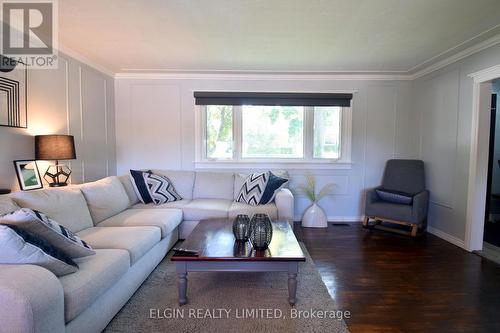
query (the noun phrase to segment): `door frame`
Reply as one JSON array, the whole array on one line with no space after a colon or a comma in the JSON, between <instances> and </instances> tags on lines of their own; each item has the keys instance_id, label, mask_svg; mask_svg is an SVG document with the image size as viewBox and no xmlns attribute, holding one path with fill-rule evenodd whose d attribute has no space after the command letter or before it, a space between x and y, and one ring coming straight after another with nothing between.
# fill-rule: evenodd
<instances>
[{"instance_id":1,"label":"door frame","mask_svg":"<svg viewBox=\"0 0 500 333\"><path fill-rule=\"evenodd\" d=\"M484 219L486 206L486 199L488 164L491 105L492 81L496 79L500 78L500 64L468 75L473 79L473 103L471 127L471 137L467 203L466 217L465 246L468 251L483 250Z\"/></svg>"}]
</instances>

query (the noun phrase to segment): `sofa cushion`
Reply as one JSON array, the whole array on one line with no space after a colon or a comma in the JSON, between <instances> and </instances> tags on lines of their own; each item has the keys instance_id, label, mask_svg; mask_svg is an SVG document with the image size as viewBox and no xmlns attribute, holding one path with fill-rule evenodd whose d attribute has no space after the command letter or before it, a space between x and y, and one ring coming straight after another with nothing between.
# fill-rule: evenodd
<instances>
[{"instance_id":1,"label":"sofa cushion","mask_svg":"<svg viewBox=\"0 0 500 333\"><path fill-rule=\"evenodd\" d=\"M181 209L182 208L187 204L191 202L191 200L182 199L177 201L165 203L166 204L157 205L138 203L131 207L131 208L136 209L161 209L172 208L177 209L177 208Z\"/></svg>"},{"instance_id":2,"label":"sofa cushion","mask_svg":"<svg viewBox=\"0 0 500 333\"><path fill-rule=\"evenodd\" d=\"M78 271L78 265L72 259L43 239L33 234L13 226L0 225L0 264L31 264L40 266L47 269L56 275L60 276L72 273Z\"/></svg>"},{"instance_id":3,"label":"sofa cushion","mask_svg":"<svg viewBox=\"0 0 500 333\"><path fill-rule=\"evenodd\" d=\"M159 228L155 227L144 226L142 227L94 227L79 232L78 236L85 240L87 243L95 249L123 249L129 251L131 266L136 262L146 253L161 240L161 232Z\"/></svg>"},{"instance_id":4,"label":"sofa cushion","mask_svg":"<svg viewBox=\"0 0 500 333\"><path fill-rule=\"evenodd\" d=\"M129 175L123 175L118 177L124 188L126 192L129 199L129 203L128 205L129 207L134 205L140 202L140 200L135 191L130 177Z\"/></svg>"},{"instance_id":5,"label":"sofa cushion","mask_svg":"<svg viewBox=\"0 0 500 333\"><path fill-rule=\"evenodd\" d=\"M193 198L193 190L195 178L195 173L192 171L170 170L153 169L152 172L156 174L168 177L172 182L177 192L183 199L187 199L189 200Z\"/></svg>"},{"instance_id":6,"label":"sofa cushion","mask_svg":"<svg viewBox=\"0 0 500 333\"><path fill-rule=\"evenodd\" d=\"M111 287L117 283L128 270L130 266L129 255L126 250L114 249L104 249L96 251L96 255L88 257L75 259L80 268L78 272L61 277L60 281L63 288L64 296L65 322L69 322L80 314L97 300L102 295L108 291Z\"/></svg>"},{"instance_id":7,"label":"sofa cushion","mask_svg":"<svg viewBox=\"0 0 500 333\"><path fill-rule=\"evenodd\" d=\"M197 221L204 219L215 218L228 218L228 212L232 202L232 200L218 199L194 199L189 203L182 208L183 212L183 216L184 220L188 220Z\"/></svg>"},{"instance_id":8,"label":"sofa cushion","mask_svg":"<svg viewBox=\"0 0 500 333\"><path fill-rule=\"evenodd\" d=\"M409 222L413 222L412 213L412 205L404 205L386 202L378 201L373 203L366 208L365 215L367 216L383 218L388 218L394 220Z\"/></svg>"},{"instance_id":9,"label":"sofa cushion","mask_svg":"<svg viewBox=\"0 0 500 333\"><path fill-rule=\"evenodd\" d=\"M93 226L92 219L85 199L79 188L74 186L60 188L55 188L25 192L23 191L15 192L11 194L12 199L21 207L30 208L42 212L70 230L75 233Z\"/></svg>"},{"instance_id":10,"label":"sofa cushion","mask_svg":"<svg viewBox=\"0 0 500 333\"><path fill-rule=\"evenodd\" d=\"M6 214L13 212L19 209L20 207L9 197L5 195L0 195L0 216Z\"/></svg>"},{"instance_id":11,"label":"sofa cushion","mask_svg":"<svg viewBox=\"0 0 500 333\"><path fill-rule=\"evenodd\" d=\"M233 200L234 174L230 173L208 172L197 172L195 178L195 182L193 192L193 199L220 199Z\"/></svg>"},{"instance_id":12,"label":"sofa cushion","mask_svg":"<svg viewBox=\"0 0 500 333\"><path fill-rule=\"evenodd\" d=\"M92 255L95 253L90 246L70 231L42 213L28 208L23 208L11 213L1 216L0 217L0 224L11 225L16 227L24 231L34 234L40 238L41 238L71 258L77 258Z\"/></svg>"},{"instance_id":13,"label":"sofa cushion","mask_svg":"<svg viewBox=\"0 0 500 333\"><path fill-rule=\"evenodd\" d=\"M178 209L129 209L103 221L99 225L99 227L122 227L145 226L154 226L160 228L162 237L163 238L167 237L182 221L182 210Z\"/></svg>"},{"instance_id":14,"label":"sofa cushion","mask_svg":"<svg viewBox=\"0 0 500 333\"><path fill-rule=\"evenodd\" d=\"M120 180L115 176L111 176L94 182L86 183L81 185L80 188L87 202L94 224L97 224L105 219L106 219L121 212L129 207L129 198Z\"/></svg>"},{"instance_id":15,"label":"sofa cushion","mask_svg":"<svg viewBox=\"0 0 500 333\"><path fill-rule=\"evenodd\" d=\"M238 202L232 202L231 207L230 205L228 216L230 219L234 219L238 214L246 214L251 218L254 214L259 213L264 213L268 215L273 220L278 220L278 211L275 203L260 205L256 206Z\"/></svg>"}]
</instances>

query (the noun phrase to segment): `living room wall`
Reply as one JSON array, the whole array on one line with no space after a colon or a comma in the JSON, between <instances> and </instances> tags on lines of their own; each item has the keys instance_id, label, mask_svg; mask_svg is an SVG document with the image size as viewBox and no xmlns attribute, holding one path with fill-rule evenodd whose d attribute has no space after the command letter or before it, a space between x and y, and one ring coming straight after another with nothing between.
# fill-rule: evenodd
<instances>
[{"instance_id":1,"label":"living room wall","mask_svg":"<svg viewBox=\"0 0 500 333\"><path fill-rule=\"evenodd\" d=\"M466 216L471 137L473 81L469 74L500 64L500 45L496 45L461 60L432 73L417 79L413 83L413 102L416 114L420 114L420 141L419 156L426 163L427 171L427 185L431 193L429 216L429 225L431 231L460 246L464 246L466 226Z\"/></svg>"},{"instance_id":2,"label":"living room wall","mask_svg":"<svg viewBox=\"0 0 500 333\"><path fill-rule=\"evenodd\" d=\"M70 162L73 183L78 183L95 180L106 176L116 174L115 143L114 96L114 82L113 78L90 67L70 57L59 53L59 69L49 70L28 70L28 129L0 127L0 188L9 188L15 191L19 188L13 164L13 160L34 158L34 135L41 134L70 134L75 136L77 159ZM47 162L38 162L42 176L47 166Z\"/></svg>"},{"instance_id":3,"label":"living room wall","mask_svg":"<svg viewBox=\"0 0 500 333\"><path fill-rule=\"evenodd\" d=\"M359 221L362 215L365 189L380 184L385 161L391 158L415 158L418 154L418 131L415 125L418 121L411 109L411 81L383 81L315 79L287 79L227 76L223 77L173 78L154 76L139 78L117 78L115 82L116 114L117 174L126 174L130 168L157 168L195 170L195 109L193 91L201 90L228 91L290 91L311 92L334 91L355 91L353 102L352 145L352 168L345 170L328 167L311 170L290 169L291 187L296 196L296 217L300 218L309 201L297 189L297 184L303 182L306 172L315 174L320 184L332 182L336 184L334 193L321 202L330 220L343 221Z\"/></svg>"}]
</instances>

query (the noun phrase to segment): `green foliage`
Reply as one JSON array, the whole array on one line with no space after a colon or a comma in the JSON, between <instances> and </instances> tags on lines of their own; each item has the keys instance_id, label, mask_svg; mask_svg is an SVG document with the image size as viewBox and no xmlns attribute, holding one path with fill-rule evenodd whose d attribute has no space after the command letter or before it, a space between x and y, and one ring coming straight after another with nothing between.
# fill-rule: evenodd
<instances>
[{"instance_id":1,"label":"green foliage","mask_svg":"<svg viewBox=\"0 0 500 333\"><path fill-rule=\"evenodd\" d=\"M303 128L303 107L262 106L245 106L243 113L243 143L245 156L254 157L292 157L299 156L302 152ZM227 157L232 155L233 129L233 106L208 105L206 110L207 126L206 131L207 149L206 153L208 157Z\"/></svg>"},{"instance_id":2,"label":"green foliage","mask_svg":"<svg viewBox=\"0 0 500 333\"><path fill-rule=\"evenodd\" d=\"M271 120L271 124L275 124L279 116L280 111L279 108L275 107L271 108L273 109L265 109L264 112L267 117Z\"/></svg>"},{"instance_id":3,"label":"green foliage","mask_svg":"<svg viewBox=\"0 0 500 333\"><path fill-rule=\"evenodd\" d=\"M207 106L207 154L207 156L212 156L216 150L218 142L228 142L228 150L232 149L231 148L232 136L232 124L233 120L232 111L232 106L216 105Z\"/></svg>"},{"instance_id":4,"label":"green foliage","mask_svg":"<svg viewBox=\"0 0 500 333\"><path fill-rule=\"evenodd\" d=\"M303 112L303 108L299 107L263 106L247 106L243 108L243 155L246 157L292 157L299 156L302 152Z\"/></svg>"},{"instance_id":5,"label":"green foliage","mask_svg":"<svg viewBox=\"0 0 500 333\"><path fill-rule=\"evenodd\" d=\"M291 119L289 123L288 134L292 137L297 135L301 133L303 129L303 121L302 119L294 118L295 119Z\"/></svg>"},{"instance_id":6,"label":"green foliage","mask_svg":"<svg viewBox=\"0 0 500 333\"><path fill-rule=\"evenodd\" d=\"M340 155L340 108L336 107L316 107L314 110L314 157L331 158L338 158Z\"/></svg>"}]
</instances>

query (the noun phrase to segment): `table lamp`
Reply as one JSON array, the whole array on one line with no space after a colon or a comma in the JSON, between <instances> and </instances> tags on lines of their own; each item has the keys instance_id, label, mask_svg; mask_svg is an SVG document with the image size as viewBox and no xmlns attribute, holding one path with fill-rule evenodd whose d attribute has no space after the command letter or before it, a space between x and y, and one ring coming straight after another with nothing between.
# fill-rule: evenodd
<instances>
[{"instance_id":1,"label":"table lamp","mask_svg":"<svg viewBox=\"0 0 500 333\"><path fill-rule=\"evenodd\" d=\"M74 137L70 135L37 135L35 138L35 160L50 160L55 161L55 164L48 167L43 177L48 183L50 187L55 187L66 186L70 175L71 175L71 170L65 164L59 164L59 160L67 160L76 159L76 155L74 141Z\"/></svg>"}]
</instances>

